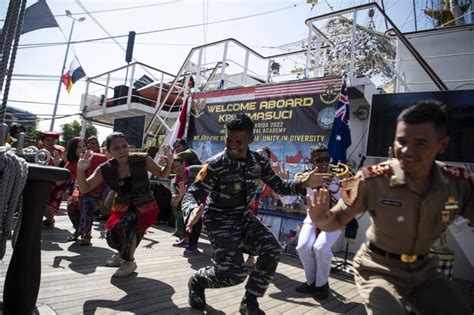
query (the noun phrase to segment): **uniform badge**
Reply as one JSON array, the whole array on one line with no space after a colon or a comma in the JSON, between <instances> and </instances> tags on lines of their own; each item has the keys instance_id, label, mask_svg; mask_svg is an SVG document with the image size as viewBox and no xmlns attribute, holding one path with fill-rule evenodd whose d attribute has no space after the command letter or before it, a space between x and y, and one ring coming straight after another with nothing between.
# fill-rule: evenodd
<instances>
[{"instance_id":1,"label":"uniform badge","mask_svg":"<svg viewBox=\"0 0 474 315\"><path fill-rule=\"evenodd\" d=\"M390 186L393 186L398 184L398 179L396 175L392 175L390 178L390 183L389 181Z\"/></svg>"},{"instance_id":2,"label":"uniform badge","mask_svg":"<svg viewBox=\"0 0 474 315\"><path fill-rule=\"evenodd\" d=\"M204 180L207 175L208 164L205 164L199 172L196 177L196 181L200 181Z\"/></svg>"},{"instance_id":3,"label":"uniform badge","mask_svg":"<svg viewBox=\"0 0 474 315\"><path fill-rule=\"evenodd\" d=\"M458 202L455 198L454 196L449 196L446 201L445 204L444 210L441 211L441 220L443 223L447 223L451 222L451 212L459 209Z\"/></svg>"},{"instance_id":4,"label":"uniform badge","mask_svg":"<svg viewBox=\"0 0 474 315\"><path fill-rule=\"evenodd\" d=\"M458 210L459 208L458 203L455 198L454 196L449 196L446 202L445 203L445 210Z\"/></svg>"},{"instance_id":5,"label":"uniform badge","mask_svg":"<svg viewBox=\"0 0 474 315\"><path fill-rule=\"evenodd\" d=\"M234 186L234 190L236 191L240 191L241 189L241 183L235 183Z\"/></svg>"},{"instance_id":6,"label":"uniform badge","mask_svg":"<svg viewBox=\"0 0 474 315\"><path fill-rule=\"evenodd\" d=\"M441 221L444 223L449 223L450 221L450 213L452 213L448 210L443 210L441 213Z\"/></svg>"},{"instance_id":7,"label":"uniform badge","mask_svg":"<svg viewBox=\"0 0 474 315\"><path fill-rule=\"evenodd\" d=\"M390 206L398 207L402 207L403 205L403 201L399 200L385 198L381 198L380 201L381 205Z\"/></svg>"}]
</instances>

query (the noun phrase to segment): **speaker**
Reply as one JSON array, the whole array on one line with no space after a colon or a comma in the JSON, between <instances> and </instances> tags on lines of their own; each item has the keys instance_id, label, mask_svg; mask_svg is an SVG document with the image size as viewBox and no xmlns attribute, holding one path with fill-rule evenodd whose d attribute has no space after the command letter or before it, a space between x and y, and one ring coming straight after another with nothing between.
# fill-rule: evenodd
<instances>
[{"instance_id":1,"label":"speaker","mask_svg":"<svg viewBox=\"0 0 474 315\"><path fill-rule=\"evenodd\" d=\"M124 85L119 85L114 87L114 99L113 104L114 106L119 105L126 104L127 100L126 96L128 95L128 86Z\"/></svg>"},{"instance_id":2,"label":"speaker","mask_svg":"<svg viewBox=\"0 0 474 315\"><path fill-rule=\"evenodd\" d=\"M114 87L114 97L113 106L122 105L127 103L127 99L129 88L128 86L124 85L119 85ZM138 93L136 89L132 89L132 93L131 102L139 102L139 98L137 97Z\"/></svg>"},{"instance_id":3,"label":"speaker","mask_svg":"<svg viewBox=\"0 0 474 315\"><path fill-rule=\"evenodd\" d=\"M130 31L129 33L127 47L125 60L128 64L129 63L132 61L134 42L136 33L134 31Z\"/></svg>"}]
</instances>

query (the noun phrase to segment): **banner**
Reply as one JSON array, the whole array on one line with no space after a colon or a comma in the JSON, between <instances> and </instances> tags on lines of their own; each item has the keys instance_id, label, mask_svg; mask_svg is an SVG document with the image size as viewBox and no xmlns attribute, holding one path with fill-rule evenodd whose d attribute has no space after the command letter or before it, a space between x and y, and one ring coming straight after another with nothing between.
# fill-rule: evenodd
<instances>
[{"instance_id":1,"label":"banner","mask_svg":"<svg viewBox=\"0 0 474 315\"><path fill-rule=\"evenodd\" d=\"M255 139L251 146L252 150L262 146L267 146L273 151L272 162L285 162L290 171L294 173L304 170L309 162L310 147L317 143L328 143L335 114L335 104L338 100L341 81L339 77L302 80L284 83L215 91L203 93L194 93L193 98L193 108L188 131L188 143L198 154L201 160L204 161L224 149L225 129L225 122L233 113L245 113L254 121L255 125L254 133Z\"/></svg>"}]
</instances>

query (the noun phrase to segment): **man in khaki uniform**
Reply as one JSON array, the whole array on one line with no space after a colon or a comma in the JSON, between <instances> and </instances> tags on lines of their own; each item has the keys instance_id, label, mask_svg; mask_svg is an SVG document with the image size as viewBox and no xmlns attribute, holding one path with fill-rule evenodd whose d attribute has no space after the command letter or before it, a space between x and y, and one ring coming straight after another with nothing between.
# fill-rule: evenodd
<instances>
[{"instance_id":1,"label":"man in khaki uniform","mask_svg":"<svg viewBox=\"0 0 474 315\"><path fill-rule=\"evenodd\" d=\"M396 133L393 145L395 159L373 166L361 169L356 176L343 183L341 189L341 199L337 205L330 210L328 192L325 188L314 192L314 204L308 199L311 219L320 229L330 231L335 230L346 224L356 215L368 210L373 222L367 231L367 243L361 247L354 260L355 280L369 314L405 314L404 301L412 305L422 314L471 314L468 305L452 286L446 277L437 271L437 259L428 257L429 248L458 214L474 222L474 196L473 181L468 170L462 167L446 165L435 160L436 155L446 149L449 140L446 134L446 112L438 101L423 101L403 111L397 119Z\"/></svg>"}]
</instances>

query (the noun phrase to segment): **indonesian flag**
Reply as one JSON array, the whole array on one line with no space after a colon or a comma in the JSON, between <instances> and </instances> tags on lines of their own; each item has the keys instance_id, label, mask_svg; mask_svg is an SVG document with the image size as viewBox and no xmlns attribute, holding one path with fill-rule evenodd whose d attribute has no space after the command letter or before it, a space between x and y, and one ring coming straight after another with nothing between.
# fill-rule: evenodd
<instances>
[{"instance_id":1,"label":"indonesian flag","mask_svg":"<svg viewBox=\"0 0 474 315\"><path fill-rule=\"evenodd\" d=\"M185 134L187 117L188 113L188 109L189 97L188 97L183 106L179 116L173 127L173 129L171 133L170 133L165 141L165 143L171 146L173 146L174 143L176 139L182 138Z\"/></svg>"},{"instance_id":2,"label":"indonesian flag","mask_svg":"<svg viewBox=\"0 0 474 315\"><path fill-rule=\"evenodd\" d=\"M76 57L75 56L71 63L68 72L67 72L61 77L61 81L63 82L66 87L67 92L69 93L73 86L75 82L76 82L80 79L86 75L84 71L78 61Z\"/></svg>"}]
</instances>

